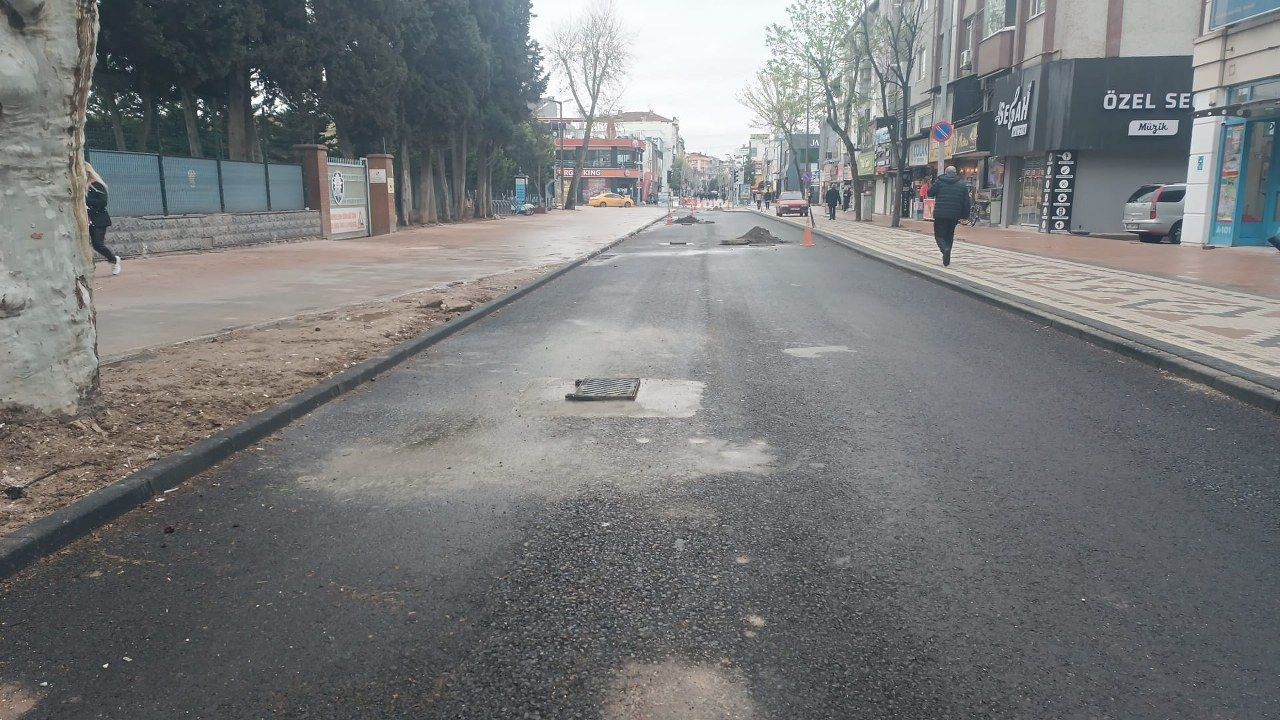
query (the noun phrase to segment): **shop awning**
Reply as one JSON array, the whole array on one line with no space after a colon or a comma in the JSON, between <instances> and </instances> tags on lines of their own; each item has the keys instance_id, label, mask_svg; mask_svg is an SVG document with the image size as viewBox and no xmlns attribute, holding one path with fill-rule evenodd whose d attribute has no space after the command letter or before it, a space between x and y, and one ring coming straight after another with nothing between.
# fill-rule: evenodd
<instances>
[{"instance_id":1,"label":"shop awning","mask_svg":"<svg viewBox=\"0 0 1280 720\"><path fill-rule=\"evenodd\" d=\"M1243 103L1237 103L1224 106L1199 110L1194 113L1194 118L1221 117L1242 117L1247 118L1252 117L1267 118L1280 116L1280 99L1270 99L1268 100L1260 100Z\"/></svg>"}]
</instances>

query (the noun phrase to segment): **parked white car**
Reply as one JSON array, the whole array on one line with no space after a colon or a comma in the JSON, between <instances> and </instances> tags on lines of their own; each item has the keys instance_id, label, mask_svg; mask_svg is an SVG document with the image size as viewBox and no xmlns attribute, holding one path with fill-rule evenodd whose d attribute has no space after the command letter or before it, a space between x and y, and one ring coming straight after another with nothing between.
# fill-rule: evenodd
<instances>
[{"instance_id":1,"label":"parked white car","mask_svg":"<svg viewBox=\"0 0 1280 720\"><path fill-rule=\"evenodd\" d=\"M1185 183L1143 185L1130 196L1124 207L1124 227L1127 232L1137 234L1140 242L1157 243L1167 237L1171 243L1178 244L1181 240L1186 187Z\"/></svg>"}]
</instances>

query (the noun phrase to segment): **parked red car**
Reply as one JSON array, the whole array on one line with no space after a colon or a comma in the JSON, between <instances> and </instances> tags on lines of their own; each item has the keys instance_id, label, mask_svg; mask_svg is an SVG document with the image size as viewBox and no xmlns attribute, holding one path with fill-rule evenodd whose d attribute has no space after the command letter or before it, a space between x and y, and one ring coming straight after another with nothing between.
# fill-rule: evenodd
<instances>
[{"instance_id":1,"label":"parked red car","mask_svg":"<svg viewBox=\"0 0 1280 720\"><path fill-rule=\"evenodd\" d=\"M809 213L809 203L800 192L794 191L787 191L780 194L776 202L776 215L780 217L789 214L795 214L806 217Z\"/></svg>"}]
</instances>

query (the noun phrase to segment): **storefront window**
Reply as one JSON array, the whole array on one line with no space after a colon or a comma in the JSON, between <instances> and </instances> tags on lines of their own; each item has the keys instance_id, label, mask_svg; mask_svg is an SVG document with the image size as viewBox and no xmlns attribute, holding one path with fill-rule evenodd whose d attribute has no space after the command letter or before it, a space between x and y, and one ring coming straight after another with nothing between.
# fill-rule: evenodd
<instances>
[{"instance_id":1,"label":"storefront window","mask_svg":"<svg viewBox=\"0 0 1280 720\"><path fill-rule=\"evenodd\" d=\"M1249 143L1249 160L1246 172L1241 221L1248 223L1262 222L1267 208L1268 179L1270 173L1274 136L1274 123L1270 122L1251 123Z\"/></svg>"},{"instance_id":2,"label":"storefront window","mask_svg":"<svg viewBox=\"0 0 1280 720\"><path fill-rule=\"evenodd\" d=\"M1026 158L1024 166L1019 179L1019 196L1018 223L1022 225L1039 226L1044 192L1045 158L1039 158Z\"/></svg>"},{"instance_id":3,"label":"storefront window","mask_svg":"<svg viewBox=\"0 0 1280 720\"><path fill-rule=\"evenodd\" d=\"M1224 132L1223 156L1219 179L1218 196L1217 222L1230 224L1234 222L1238 191L1238 184L1242 147L1243 125L1233 125L1226 128Z\"/></svg>"}]
</instances>

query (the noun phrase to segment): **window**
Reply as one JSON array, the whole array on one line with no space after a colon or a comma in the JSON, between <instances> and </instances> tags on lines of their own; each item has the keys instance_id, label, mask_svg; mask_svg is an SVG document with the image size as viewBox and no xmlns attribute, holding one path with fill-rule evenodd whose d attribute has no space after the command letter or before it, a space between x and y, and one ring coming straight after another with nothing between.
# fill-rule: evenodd
<instances>
[{"instance_id":1,"label":"window","mask_svg":"<svg viewBox=\"0 0 1280 720\"><path fill-rule=\"evenodd\" d=\"M1175 186L1166 186L1161 193L1157 202L1164 203L1179 203L1184 201L1185 193L1185 187Z\"/></svg>"},{"instance_id":2,"label":"window","mask_svg":"<svg viewBox=\"0 0 1280 720\"><path fill-rule=\"evenodd\" d=\"M918 72L917 80L924 80L926 75L927 57L925 49L921 48L919 52L917 62L918 68L917 72Z\"/></svg>"},{"instance_id":3,"label":"window","mask_svg":"<svg viewBox=\"0 0 1280 720\"><path fill-rule=\"evenodd\" d=\"M1161 187L1157 185L1143 185L1128 198L1128 203L1139 203L1150 202L1156 190Z\"/></svg>"},{"instance_id":4,"label":"window","mask_svg":"<svg viewBox=\"0 0 1280 720\"><path fill-rule=\"evenodd\" d=\"M1029 17L1035 17L1045 12L1046 6L1046 0L1029 0Z\"/></svg>"},{"instance_id":5,"label":"window","mask_svg":"<svg viewBox=\"0 0 1280 720\"><path fill-rule=\"evenodd\" d=\"M987 0L984 13L984 39L1010 26L1015 16L1015 11L1012 5L1017 0Z\"/></svg>"}]
</instances>

